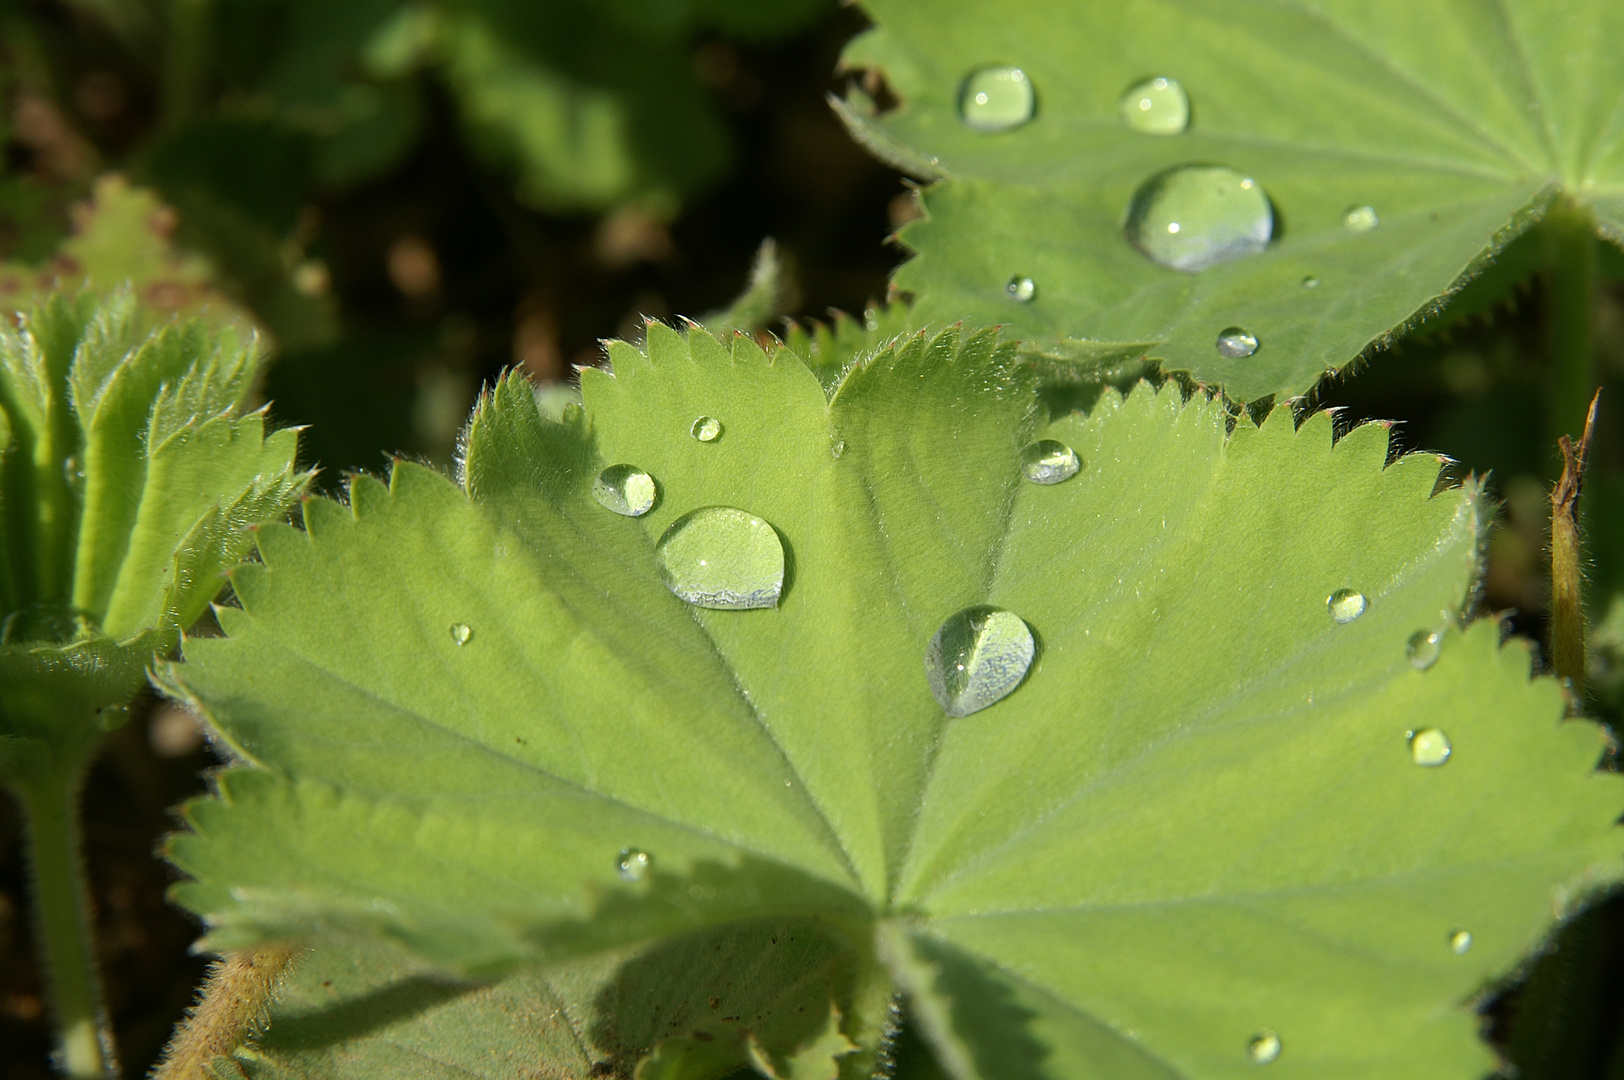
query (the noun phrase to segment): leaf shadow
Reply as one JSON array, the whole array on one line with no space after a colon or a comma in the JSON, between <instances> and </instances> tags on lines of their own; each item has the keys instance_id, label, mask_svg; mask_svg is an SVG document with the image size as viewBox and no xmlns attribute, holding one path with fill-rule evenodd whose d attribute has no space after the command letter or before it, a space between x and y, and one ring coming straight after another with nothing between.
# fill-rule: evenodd
<instances>
[{"instance_id":1,"label":"leaf shadow","mask_svg":"<svg viewBox=\"0 0 1624 1080\"><path fill-rule=\"evenodd\" d=\"M338 1045L412 1018L444 1003L480 989L478 984L429 975L418 975L409 977L319 1011L298 1015L279 1017L258 1041L261 1047L272 1050L307 1050Z\"/></svg>"},{"instance_id":2,"label":"leaf shadow","mask_svg":"<svg viewBox=\"0 0 1624 1080\"><path fill-rule=\"evenodd\" d=\"M935 967L934 991L949 1000L952 1025L974 1055L978 1073L983 1076L998 1076L1003 1080L1047 1080L1042 1065L1050 1050L1029 1033L1029 1024L1039 1015L1019 1002L1008 979L993 977L987 964L939 940L922 935L915 939L918 953Z\"/></svg>"}]
</instances>

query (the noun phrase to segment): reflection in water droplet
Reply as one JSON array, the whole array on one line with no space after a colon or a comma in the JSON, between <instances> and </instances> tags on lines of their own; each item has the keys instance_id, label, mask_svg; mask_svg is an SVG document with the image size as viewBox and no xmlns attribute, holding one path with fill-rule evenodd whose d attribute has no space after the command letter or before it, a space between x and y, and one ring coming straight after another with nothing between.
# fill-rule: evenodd
<instances>
[{"instance_id":1,"label":"reflection in water droplet","mask_svg":"<svg viewBox=\"0 0 1624 1080\"><path fill-rule=\"evenodd\" d=\"M633 465L619 464L603 470L592 484L592 495L605 508L623 516L638 517L648 513L655 503L658 491L656 483L648 473Z\"/></svg>"},{"instance_id":2,"label":"reflection in water droplet","mask_svg":"<svg viewBox=\"0 0 1624 1080\"><path fill-rule=\"evenodd\" d=\"M1368 205L1357 205L1348 207L1343 213L1342 220L1345 228L1353 232L1364 232L1375 228L1379 223L1379 218L1374 208Z\"/></svg>"},{"instance_id":3,"label":"reflection in water droplet","mask_svg":"<svg viewBox=\"0 0 1624 1080\"><path fill-rule=\"evenodd\" d=\"M988 605L964 609L945 620L931 640L925 656L926 673L932 692L949 716L962 717L990 706L1016 689L1024 678L1035 654L1035 643L1029 627L1014 613Z\"/></svg>"},{"instance_id":4,"label":"reflection in water droplet","mask_svg":"<svg viewBox=\"0 0 1624 1080\"><path fill-rule=\"evenodd\" d=\"M1072 448L1056 440L1039 440L1025 447L1020 455L1023 474L1027 480L1040 485L1052 485L1061 483L1077 474L1081 466L1080 459Z\"/></svg>"},{"instance_id":5,"label":"reflection in water droplet","mask_svg":"<svg viewBox=\"0 0 1624 1080\"><path fill-rule=\"evenodd\" d=\"M1431 667L1438 659L1441 653L1441 632L1422 630L1411 635L1406 644L1406 654L1412 666L1419 670L1425 670Z\"/></svg>"},{"instance_id":6,"label":"reflection in water droplet","mask_svg":"<svg viewBox=\"0 0 1624 1080\"><path fill-rule=\"evenodd\" d=\"M1364 614L1368 607L1368 598L1356 590L1344 588L1333 593L1327 600L1327 607L1333 619L1339 624L1349 623Z\"/></svg>"},{"instance_id":7,"label":"reflection in water droplet","mask_svg":"<svg viewBox=\"0 0 1624 1080\"><path fill-rule=\"evenodd\" d=\"M1255 1035L1247 1044L1248 1055L1253 1062L1260 1065L1272 1063L1279 1057L1283 1047L1280 1037L1274 1032L1265 1030Z\"/></svg>"},{"instance_id":8,"label":"reflection in water droplet","mask_svg":"<svg viewBox=\"0 0 1624 1080\"><path fill-rule=\"evenodd\" d=\"M1320 283L1320 278L1310 275L1304 277L1301 281L1302 288L1307 289L1313 289L1318 287Z\"/></svg>"},{"instance_id":9,"label":"reflection in water droplet","mask_svg":"<svg viewBox=\"0 0 1624 1080\"><path fill-rule=\"evenodd\" d=\"M455 623L450 626L450 635L454 643L459 646L467 644L471 638L472 630L469 625L462 623Z\"/></svg>"},{"instance_id":10,"label":"reflection in water droplet","mask_svg":"<svg viewBox=\"0 0 1624 1080\"><path fill-rule=\"evenodd\" d=\"M1268 196L1257 182L1225 166L1190 165L1167 170L1146 181L1136 190L1129 207L1124 230L1129 241L1153 261L1170 268L1192 272L1258 253L1268 246L1275 222Z\"/></svg>"},{"instance_id":11,"label":"reflection in water droplet","mask_svg":"<svg viewBox=\"0 0 1624 1080\"><path fill-rule=\"evenodd\" d=\"M652 867L652 858L647 852L633 848L624 848L617 858L617 871L622 880L633 883L642 881L647 877Z\"/></svg>"},{"instance_id":12,"label":"reflection in water droplet","mask_svg":"<svg viewBox=\"0 0 1624 1080\"><path fill-rule=\"evenodd\" d=\"M721 436L723 428L720 422L711 416L701 416L694 421L690 430L692 437L701 442L707 443L715 441Z\"/></svg>"},{"instance_id":13,"label":"reflection in water droplet","mask_svg":"<svg viewBox=\"0 0 1624 1080\"><path fill-rule=\"evenodd\" d=\"M1022 276L1016 276L1010 278L1006 285L1006 295L1011 299L1020 303L1026 303L1031 301L1035 298L1036 286L1033 278Z\"/></svg>"},{"instance_id":14,"label":"reflection in water droplet","mask_svg":"<svg viewBox=\"0 0 1624 1080\"><path fill-rule=\"evenodd\" d=\"M1465 954L1471 947L1473 943L1473 936L1469 931L1462 929L1451 933L1448 940L1451 951L1457 955Z\"/></svg>"},{"instance_id":15,"label":"reflection in water droplet","mask_svg":"<svg viewBox=\"0 0 1624 1080\"><path fill-rule=\"evenodd\" d=\"M775 529L768 522L737 508L717 506L698 509L676 520L659 540L656 551L656 564L668 588L684 601L705 608L733 610L775 607L782 591L785 564L783 547Z\"/></svg>"},{"instance_id":16,"label":"reflection in water droplet","mask_svg":"<svg viewBox=\"0 0 1624 1080\"><path fill-rule=\"evenodd\" d=\"M1121 118L1126 126L1137 132L1155 135L1175 135L1184 132L1189 124L1190 104L1186 91L1177 80L1158 76L1138 84L1126 91L1119 102Z\"/></svg>"},{"instance_id":17,"label":"reflection in water droplet","mask_svg":"<svg viewBox=\"0 0 1624 1080\"><path fill-rule=\"evenodd\" d=\"M1452 753L1452 745L1443 731L1437 728L1425 728L1408 734L1407 737L1413 761L1418 765L1426 767L1438 767L1448 761Z\"/></svg>"},{"instance_id":18,"label":"reflection in water droplet","mask_svg":"<svg viewBox=\"0 0 1624 1080\"><path fill-rule=\"evenodd\" d=\"M993 66L976 70L966 77L961 89L959 103L961 120L971 129L992 133L1006 131L1017 127L1030 120L1035 111L1035 94L1031 81L1019 67Z\"/></svg>"},{"instance_id":19,"label":"reflection in water droplet","mask_svg":"<svg viewBox=\"0 0 1624 1080\"><path fill-rule=\"evenodd\" d=\"M1259 339L1244 328L1231 326L1225 329L1218 335L1215 345L1218 352L1226 358L1244 358L1253 355L1259 347Z\"/></svg>"}]
</instances>

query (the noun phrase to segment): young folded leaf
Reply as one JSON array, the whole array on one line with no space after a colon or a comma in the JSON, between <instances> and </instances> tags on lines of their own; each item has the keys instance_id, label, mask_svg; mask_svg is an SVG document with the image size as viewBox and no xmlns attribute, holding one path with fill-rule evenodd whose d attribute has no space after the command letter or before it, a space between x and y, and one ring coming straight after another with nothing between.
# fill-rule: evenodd
<instances>
[{"instance_id":1,"label":"young folded leaf","mask_svg":"<svg viewBox=\"0 0 1624 1080\"><path fill-rule=\"evenodd\" d=\"M1476 483L1437 492L1437 458L1389 455L1385 426L1364 425L1335 440L1329 415L1229 426L1223 403L1144 386L1050 422L1039 416L1031 371L992 332L908 336L860 359L828 394L794 352L653 325L645 351L612 344L613 372L583 372L583 405L546 420L525 382L510 376L479 404L466 439L462 490L415 465L352 486L349 507L308 502L305 531L261 530L263 563L234 574L243 609L221 611L226 638L193 641L165 675L245 758L168 849L192 879L175 890L227 948L275 937L316 941L330 966L348 941L382 937L449 971L506 977L499 992L603 1022L586 990L555 1007L531 974L610 956L628 978L648 956L745 925L814 919L847 942L857 970L845 987L799 1004L839 1024L790 1048L725 1017L643 1046L641 1075L715 1078L749 1053L759 1069L861 1074L882 1062L894 988L955 1077L1240 1076L1263 1062L1285 1075L1471 1076L1490 1067L1468 1001L1540 942L1561 896L1616 877L1620 789L1594 768L1602 743L1490 620L1460 626L1477 576L1482 494ZM427 1007L403 1007L392 1029L435 1046Z\"/></svg>"},{"instance_id":2,"label":"young folded leaf","mask_svg":"<svg viewBox=\"0 0 1624 1080\"><path fill-rule=\"evenodd\" d=\"M838 110L862 143L935 184L921 192L926 216L900 233L917 256L897 273L896 286L916 296L918 319L999 322L1040 349L1061 354L1097 338L1151 342L1151 356L1246 400L1306 393L1321 377L1430 311L1560 196L1603 235L1624 242L1624 130L1616 116L1624 65L1614 44L1624 33L1624 7L1606 0L1565 3L1559 18L1536 0L1480 5L1433 0L1236 3L1183 0L1077 5L1009 0L864 0L877 26L847 47L845 65L882 71L902 106L883 116L857 91Z\"/></svg>"}]
</instances>

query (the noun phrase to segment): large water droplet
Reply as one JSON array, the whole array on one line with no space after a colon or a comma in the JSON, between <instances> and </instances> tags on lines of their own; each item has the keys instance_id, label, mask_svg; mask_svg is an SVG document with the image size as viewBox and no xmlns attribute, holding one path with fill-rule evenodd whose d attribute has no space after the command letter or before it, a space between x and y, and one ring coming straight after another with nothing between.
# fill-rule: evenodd
<instances>
[{"instance_id":1,"label":"large water droplet","mask_svg":"<svg viewBox=\"0 0 1624 1080\"><path fill-rule=\"evenodd\" d=\"M1357 590L1344 588L1336 591L1327 599L1327 608L1334 621L1339 624L1349 623L1364 614L1368 607L1368 598Z\"/></svg>"},{"instance_id":2,"label":"large water droplet","mask_svg":"<svg viewBox=\"0 0 1624 1080\"><path fill-rule=\"evenodd\" d=\"M1406 654L1412 666L1419 670L1425 670L1431 667L1438 659L1441 653L1442 634L1436 631L1420 630L1411 635L1406 644Z\"/></svg>"},{"instance_id":3,"label":"large water droplet","mask_svg":"<svg viewBox=\"0 0 1624 1080\"><path fill-rule=\"evenodd\" d=\"M592 484L592 494L601 505L617 514L630 517L639 517L649 512L656 500L658 491L656 482L648 473L633 465L619 464L603 470Z\"/></svg>"},{"instance_id":4,"label":"large water droplet","mask_svg":"<svg viewBox=\"0 0 1624 1080\"><path fill-rule=\"evenodd\" d=\"M767 522L738 508L717 506L696 510L675 521L660 539L656 551L656 564L667 586L680 598L699 607L718 609L750 609L775 607L782 591L784 575L784 549L775 529Z\"/></svg>"},{"instance_id":5,"label":"large water droplet","mask_svg":"<svg viewBox=\"0 0 1624 1080\"><path fill-rule=\"evenodd\" d=\"M722 423L710 416L699 416L691 426L690 433L694 439L704 443L709 443L718 439L723 431Z\"/></svg>"},{"instance_id":6,"label":"large water droplet","mask_svg":"<svg viewBox=\"0 0 1624 1080\"><path fill-rule=\"evenodd\" d=\"M1347 208L1342 215L1343 226L1351 232L1365 232L1375 228L1379 223L1379 217L1374 208L1368 205L1355 205Z\"/></svg>"},{"instance_id":7,"label":"large water droplet","mask_svg":"<svg viewBox=\"0 0 1624 1080\"><path fill-rule=\"evenodd\" d=\"M1254 1035L1247 1045L1248 1055L1253 1062L1260 1065L1272 1063L1279 1057L1283 1047L1280 1037L1274 1032L1265 1030Z\"/></svg>"},{"instance_id":8,"label":"large water droplet","mask_svg":"<svg viewBox=\"0 0 1624 1080\"><path fill-rule=\"evenodd\" d=\"M1035 111L1035 94L1031 81L1019 67L993 66L976 70L966 77L961 89L959 105L961 119L970 128L985 132L1001 132L1015 128L1030 120Z\"/></svg>"},{"instance_id":9,"label":"large water droplet","mask_svg":"<svg viewBox=\"0 0 1624 1080\"><path fill-rule=\"evenodd\" d=\"M1124 93L1119 103L1122 120L1127 127L1141 133L1156 135L1175 135L1184 132L1189 124L1190 104L1187 93L1177 80L1164 77L1156 77L1137 84Z\"/></svg>"},{"instance_id":10,"label":"large water droplet","mask_svg":"<svg viewBox=\"0 0 1624 1080\"><path fill-rule=\"evenodd\" d=\"M949 716L962 717L988 707L1012 692L1026 676L1036 650L1033 637L1025 622L1012 612L989 606L980 606L963 609L946 620L931 639L925 657L926 672L932 692Z\"/></svg>"},{"instance_id":11,"label":"large water droplet","mask_svg":"<svg viewBox=\"0 0 1624 1080\"><path fill-rule=\"evenodd\" d=\"M1255 335L1241 327L1228 327L1219 334L1215 343L1217 351L1226 358L1244 358L1253 355L1259 347L1259 340Z\"/></svg>"},{"instance_id":12,"label":"large water droplet","mask_svg":"<svg viewBox=\"0 0 1624 1080\"><path fill-rule=\"evenodd\" d=\"M1415 764L1426 767L1438 767L1447 762L1452 754L1452 745L1444 732L1437 728L1425 728L1408 734L1407 738L1412 757Z\"/></svg>"},{"instance_id":13,"label":"large water droplet","mask_svg":"<svg viewBox=\"0 0 1624 1080\"><path fill-rule=\"evenodd\" d=\"M1448 941L1451 951L1457 955L1462 955L1469 951L1473 943L1473 935L1467 930L1462 929L1451 932Z\"/></svg>"},{"instance_id":14,"label":"large water droplet","mask_svg":"<svg viewBox=\"0 0 1624 1080\"><path fill-rule=\"evenodd\" d=\"M617 872L622 880L633 883L645 880L652 868L652 857L645 851L633 848L624 848L617 857Z\"/></svg>"},{"instance_id":15,"label":"large water droplet","mask_svg":"<svg viewBox=\"0 0 1624 1080\"><path fill-rule=\"evenodd\" d=\"M1025 447L1021 454L1021 465L1023 474L1027 480L1040 485L1052 485L1061 483L1077 474L1081 466L1080 459L1072 448L1056 440L1039 440Z\"/></svg>"},{"instance_id":16,"label":"large water droplet","mask_svg":"<svg viewBox=\"0 0 1624 1080\"><path fill-rule=\"evenodd\" d=\"M1036 294L1036 284L1032 278L1024 276L1013 276L1006 284L1006 295L1011 299L1020 303L1027 303L1033 300Z\"/></svg>"},{"instance_id":17,"label":"large water droplet","mask_svg":"<svg viewBox=\"0 0 1624 1080\"><path fill-rule=\"evenodd\" d=\"M465 645L470 641L472 634L472 628L466 623L455 623L450 626L450 635L454 643L459 646Z\"/></svg>"},{"instance_id":18,"label":"large water droplet","mask_svg":"<svg viewBox=\"0 0 1624 1080\"><path fill-rule=\"evenodd\" d=\"M1152 260L1166 267L1192 272L1261 252L1268 246L1273 231L1273 212L1267 195L1256 181L1222 165L1189 165L1167 170L1149 179L1136 190L1128 210L1125 231L1130 242Z\"/></svg>"}]
</instances>

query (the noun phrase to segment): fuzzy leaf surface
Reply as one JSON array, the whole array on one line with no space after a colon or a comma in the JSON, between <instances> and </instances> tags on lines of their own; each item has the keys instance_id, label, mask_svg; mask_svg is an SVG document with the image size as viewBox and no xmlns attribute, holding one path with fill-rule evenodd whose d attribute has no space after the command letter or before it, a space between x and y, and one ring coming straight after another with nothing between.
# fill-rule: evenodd
<instances>
[{"instance_id":1,"label":"fuzzy leaf surface","mask_svg":"<svg viewBox=\"0 0 1624 1080\"><path fill-rule=\"evenodd\" d=\"M903 105L882 117L857 93L840 110L866 146L922 176L948 178L922 193L927 217L901 231L916 257L897 272L895 284L917 297L919 320L997 322L1044 349L1062 353L1091 339L1149 342L1152 357L1243 399L1300 394L1436 304L1559 194L1589 209L1603 235L1624 238L1624 61L1612 44L1624 34L1624 8L1610 1L1452 0L1148 0L1080 6L1012 0L869 0L864 6L879 25L847 47L846 65L881 69ZM1155 264L1127 241L1124 229L1135 190L1158 173L1190 164L1227 166L1261 183L1274 207L1274 242L1260 254L1189 273ZM1033 118L1010 131L975 131L960 120L960 95L968 74L999 64L1021 68L1036 96ZM1128 89L1156 77L1175 79L1189 95L1189 125L1180 135L1146 134L1125 126L1121 102ZM1216 351L1217 335L1236 325L1261 341L1254 355L1230 358ZM1352 207L1373 207L1380 224L1365 232L1350 231L1343 216ZM1005 285L1018 274L1037 282L1030 303L1011 300Z\"/></svg>"},{"instance_id":2,"label":"fuzzy leaf surface","mask_svg":"<svg viewBox=\"0 0 1624 1080\"><path fill-rule=\"evenodd\" d=\"M1617 780L1593 771L1601 742L1490 622L1456 625L1475 581L1482 495L1475 485L1435 493L1438 459L1415 454L1387 464L1386 428L1367 424L1335 441L1329 416L1228 427L1222 404L1142 387L1051 423L1039 421L1030 369L990 333L909 337L854 365L830 396L793 352L652 326L646 350L613 346L614 373L584 372L583 406L546 420L524 382L508 378L479 408L468 435L462 490L414 465L353 485L349 507L309 501L306 530L262 529L263 562L234 575L243 610L221 611L226 638L192 641L168 675L252 766L225 774L221 798L195 802L170 854L193 878L176 891L224 947L272 936L341 940L380 935L454 970L494 973L609 954L743 922L818 917L889 972L837 1002L846 1039L873 1048L875 982L895 981L955 1077L1250 1076L1249 1039L1278 1032L1281 1075L1478 1076L1490 1066L1466 1001L1538 942L1552 915L1552 892L1616 876ZM703 506L736 506L771 522L786 546L785 586L776 609L688 609L660 581L655 545L672 523ZM1038 639L1037 658L1015 692L980 712L950 721L930 690L923 660L932 634L955 611L987 603L1018 613ZM589 493L599 469L635 463L657 478L659 498L642 519L610 514ZM1064 440L1082 460L1076 477L1051 487L1022 482L1019 452L1034 437ZM1454 753L1441 768L1415 765L1407 733L1431 726L1448 734ZM1368 598L1362 616L1338 625L1327 598L1350 587ZM1416 631L1440 633L1440 656L1424 671L1406 653ZM628 883L617 871L629 849L649 853L651 872ZM700 415L721 422L713 442L689 435ZM835 1058L830 1043L811 1043L803 1059Z\"/></svg>"}]
</instances>

